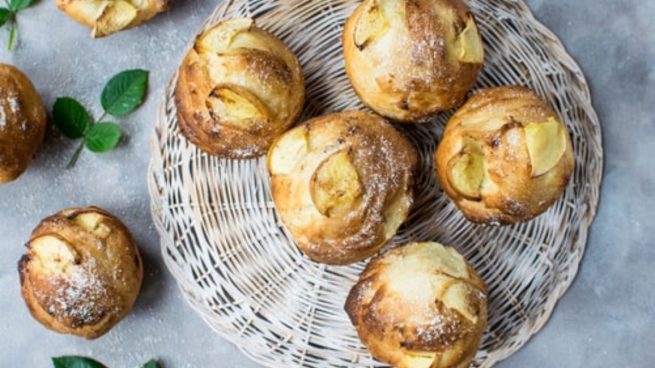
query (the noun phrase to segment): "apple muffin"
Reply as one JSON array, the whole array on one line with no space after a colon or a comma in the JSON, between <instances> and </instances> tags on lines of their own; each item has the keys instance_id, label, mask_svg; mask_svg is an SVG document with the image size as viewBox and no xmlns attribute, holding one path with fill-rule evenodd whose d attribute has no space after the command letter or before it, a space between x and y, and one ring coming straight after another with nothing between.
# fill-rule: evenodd
<instances>
[{"instance_id":1,"label":"apple muffin","mask_svg":"<svg viewBox=\"0 0 655 368\"><path fill-rule=\"evenodd\" d=\"M19 261L19 270L22 296L33 317L44 326L56 332L94 339L104 334L126 316L131 309L139 293L143 276L143 266L139 252L129 231L119 219L102 209L92 207L67 209L45 219L34 230L27 245L27 252Z\"/></svg>"},{"instance_id":2,"label":"apple muffin","mask_svg":"<svg viewBox=\"0 0 655 368\"><path fill-rule=\"evenodd\" d=\"M76 21L92 29L91 37L96 38L104 37L120 31L140 25L149 20L158 14L167 10L172 0L59 0L55 0L58 8Z\"/></svg>"},{"instance_id":3,"label":"apple muffin","mask_svg":"<svg viewBox=\"0 0 655 368\"><path fill-rule=\"evenodd\" d=\"M175 95L179 125L182 133L190 142L208 154L230 159L247 159L264 155L274 139L291 127L299 117L304 104L304 78L298 59L284 43L271 34L257 27L252 19L236 18L221 22L205 32L199 37L181 65Z\"/></svg>"},{"instance_id":4,"label":"apple muffin","mask_svg":"<svg viewBox=\"0 0 655 368\"><path fill-rule=\"evenodd\" d=\"M574 169L574 155L568 131L555 111L542 99L531 90L521 87L499 87L481 90L465 103L449 120L436 153L437 176L443 189L470 221L483 224L508 224L527 221L539 215L555 202L565 189Z\"/></svg>"},{"instance_id":5,"label":"apple muffin","mask_svg":"<svg viewBox=\"0 0 655 368\"><path fill-rule=\"evenodd\" d=\"M0 63L0 184L10 182L16 179L25 171L43 142L46 129L47 115L40 98L29 78L18 69L10 65Z\"/></svg>"},{"instance_id":6,"label":"apple muffin","mask_svg":"<svg viewBox=\"0 0 655 368\"><path fill-rule=\"evenodd\" d=\"M462 103L475 82L484 60L484 48L474 17L463 0L364 0L347 21L343 34L343 41L346 72L354 89L364 104L383 116L402 122L421 122L443 111L457 106Z\"/></svg>"},{"instance_id":7,"label":"apple muffin","mask_svg":"<svg viewBox=\"0 0 655 368\"><path fill-rule=\"evenodd\" d=\"M478 274L455 249L433 242L409 243L391 250L372 260L361 274L359 280L351 290L346 302L345 309L361 340L373 356L382 361L399 368L467 368L475 355L487 323L487 286Z\"/></svg>"},{"instance_id":8,"label":"apple muffin","mask_svg":"<svg viewBox=\"0 0 655 368\"><path fill-rule=\"evenodd\" d=\"M413 184L418 158L417 152L409 140L378 115L355 111L327 115L313 119L289 131L276 140L269 151L267 164L272 183L272 193L277 212L301 250L314 261L330 264L348 264L371 256L395 235L400 225L405 221L413 201Z\"/></svg>"}]
</instances>

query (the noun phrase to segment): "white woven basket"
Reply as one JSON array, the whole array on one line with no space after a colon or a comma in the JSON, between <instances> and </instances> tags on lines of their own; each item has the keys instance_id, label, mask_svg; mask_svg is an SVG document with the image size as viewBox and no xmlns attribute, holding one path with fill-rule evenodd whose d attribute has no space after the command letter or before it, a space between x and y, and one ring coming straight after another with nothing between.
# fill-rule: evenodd
<instances>
[{"instance_id":1,"label":"white woven basket","mask_svg":"<svg viewBox=\"0 0 655 368\"><path fill-rule=\"evenodd\" d=\"M272 367L382 367L362 346L343 309L345 298L365 263L344 267L332 267L313 263L300 253L276 217L263 159L243 161L221 160L203 154L179 135L173 98L176 75L169 85L155 131L149 175L153 219L161 235L163 257L188 301L217 332L232 342L257 362ZM483 227L468 223L440 190L434 176L432 156L448 113L431 123L398 127L412 139L421 152L422 166L416 205L409 220L392 243L396 244L410 240L435 240L457 247L490 285L489 324L473 366L487 368L516 351L546 322L555 305L575 277L585 246L588 228L596 211L602 168L601 131L583 75L556 37L534 18L521 0L470 0L470 6L477 17L486 46L486 64L476 88L515 83L533 88L558 110L571 132L577 162L575 173L563 197L543 215L528 223L506 227ZM359 2L354 0L226 0L207 21L202 29L224 18L239 16L255 17L258 25L280 36L299 56L306 76L307 102L304 117L362 107L344 74L340 35L345 20Z\"/></svg>"}]
</instances>

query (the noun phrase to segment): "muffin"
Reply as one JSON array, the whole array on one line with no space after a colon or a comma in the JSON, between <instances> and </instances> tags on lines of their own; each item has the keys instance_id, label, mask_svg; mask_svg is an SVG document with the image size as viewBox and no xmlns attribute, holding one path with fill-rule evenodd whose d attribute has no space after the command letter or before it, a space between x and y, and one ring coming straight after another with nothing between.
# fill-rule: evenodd
<instances>
[{"instance_id":1,"label":"muffin","mask_svg":"<svg viewBox=\"0 0 655 368\"><path fill-rule=\"evenodd\" d=\"M508 224L527 221L539 215L555 202L565 189L574 169L574 156L568 132L555 111L542 99L529 89L518 87L500 87L482 90L470 99L449 120L436 153L437 176L443 189L470 221L483 224Z\"/></svg>"},{"instance_id":2,"label":"muffin","mask_svg":"<svg viewBox=\"0 0 655 368\"><path fill-rule=\"evenodd\" d=\"M484 61L484 48L474 17L463 0L364 0L347 21L343 34L343 42L346 71L354 89L364 104L383 116L402 122L420 122L461 104L474 84Z\"/></svg>"},{"instance_id":3,"label":"muffin","mask_svg":"<svg viewBox=\"0 0 655 368\"><path fill-rule=\"evenodd\" d=\"M43 142L46 128L46 114L38 94L28 77L15 67L0 63L0 184L9 182L18 178L26 169Z\"/></svg>"},{"instance_id":4,"label":"muffin","mask_svg":"<svg viewBox=\"0 0 655 368\"><path fill-rule=\"evenodd\" d=\"M304 80L300 63L290 49L273 35L257 27L252 19L238 18L224 21L204 32L197 40L180 67L175 96L179 124L182 134L193 144L205 152L222 158L241 159L253 158L265 154L273 140L292 126L300 115L304 102Z\"/></svg>"},{"instance_id":5,"label":"muffin","mask_svg":"<svg viewBox=\"0 0 655 368\"><path fill-rule=\"evenodd\" d=\"M478 350L479 343L487 323L487 287L481 278L455 249L436 243L426 242L408 244L384 253L370 262L349 294L345 308L361 340L375 358L399 368L467 368Z\"/></svg>"},{"instance_id":6,"label":"muffin","mask_svg":"<svg viewBox=\"0 0 655 368\"><path fill-rule=\"evenodd\" d=\"M301 250L314 261L330 264L348 264L371 256L393 237L406 218L413 201L413 183L418 160L416 150L405 136L398 132L382 118L370 113L354 111L327 115L313 119L287 132L273 144L268 154L268 170L271 177L273 198L277 212Z\"/></svg>"},{"instance_id":7,"label":"muffin","mask_svg":"<svg viewBox=\"0 0 655 368\"><path fill-rule=\"evenodd\" d=\"M76 21L92 29L91 37L96 38L104 37L120 31L140 25L149 20L158 14L167 10L172 0L114 0L110 1L102 0L56 0L56 4L60 10Z\"/></svg>"},{"instance_id":8,"label":"muffin","mask_svg":"<svg viewBox=\"0 0 655 368\"><path fill-rule=\"evenodd\" d=\"M45 219L34 230L27 245L27 254L19 261L19 269L22 296L33 317L44 326L56 332L94 339L106 333L129 313L138 295L143 277L143 266L139 252L128 230L120 220L102 209L91 207L67 209Z\"/></svg>"}]
</instances>

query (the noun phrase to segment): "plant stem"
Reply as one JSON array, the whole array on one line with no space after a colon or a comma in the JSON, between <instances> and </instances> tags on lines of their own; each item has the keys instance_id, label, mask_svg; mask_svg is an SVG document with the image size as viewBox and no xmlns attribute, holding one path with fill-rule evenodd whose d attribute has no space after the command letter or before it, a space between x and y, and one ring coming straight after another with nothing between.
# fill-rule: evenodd
<instances>
[{"instance_id":1,"label":"plant stem","mask_svg":"<svg viewBox=\"0 0 655 368\"><path fill-rule=\"evenodd\" d=\"M11 18L10 34L9 39L8 50L12 51L15 43L17 31L17 23L16 18L14 13L12 13Z\"/></svg>"},{"instance_id":2,"label":"plant stem","mask_svg":"<svg viewBox=\"0 0 655 368\"><path fill-rule=\"evenodd\" d=\"M85 137L82 137L81 140L80 144L69 161L65 169L69 169L73 168L78 160L85 145ZM99 119L95 120L96 121L91 121L87 130L92 126L97 123L100 122L106 117L107 113L103 112Z\"/></svg>"},{"instance_id":3,"label":"plant stem","mask_svg":"<svg viewBox=\"0 0 655 368\"><path fill-rule=\"evenodd\" d=\"M107 115L106 111L105 113L104 111L101 116L96 121L95 119L95 123L102 122L102 121Z\"/></svg>"},{"instance_id":4,"label":"plant stem","mask_svg":"<svg viewBox=\"0 0 655 368\"><path fill-rule=\"evenodd\" d=\"M74 167L79 158L83 148L84 148L84 144L85 142L84 138L82 138L79 146L69 161L66 167L66 169L70 169Z\"/></svg>"}]
</instances>

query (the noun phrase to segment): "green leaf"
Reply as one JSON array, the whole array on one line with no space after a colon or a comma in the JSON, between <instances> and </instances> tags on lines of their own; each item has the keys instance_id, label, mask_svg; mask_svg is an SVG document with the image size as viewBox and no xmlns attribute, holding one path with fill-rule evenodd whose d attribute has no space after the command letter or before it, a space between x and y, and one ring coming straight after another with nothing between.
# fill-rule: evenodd
<instances>
[{"instance_id":1,"label":"green leaf","mask_svg":"<svg viewBox=\"0 0 655 368\"><path fill-rule=\"evenodd\" d=\"M54 123L62 132L66 136L73 139L81 138L90 125L90 118L88 113L84 107L75 99L68 97L62 97L57 99L53 107L53 115Z\"/></svg>"},{"instance_id":2,"label":"green leaf","mask_svg":"<svg viewBox=\"0 0 655 368\"><path fill-rule=\"evenodd\" d=\"M106 368L104 365L92 359L78 356L63 356L61 357L52 358L54 368Z\"/></svg>"},{"instance_id":3,"label":"green leaf","mask_svg":"<svg viewBox=\"0 0 655 368\"><path fill-rule=\"evenodd\" d=\"M143 102L146 92L148 84L148 71L137 69L135 70L127 70L120 73L111 78L111 79L104 88L101 97L101 102L104 109L108 114L119 117L127 115L133 111Z\"/></svg>"},{"instance_id":4,"label":"green leaf","mask_svg":"<svg viewBox=\"0 0 655 368\"><path fill-rule=\"evenodd\" d=\"M153 359L144 364L141 368L160 368L159 364Z\"/></svg>"},{"instance_id":5,"label":"green leaf","mask_svg":"<svg viewBox=\"0 0 655 368\"><path fill-rule=\"evenodd\" d=\"M8 4L10 8L13 12L16 12L24 9L32 5L33 1L34 0L8 0Z\"/></svg>"},{"instance_id":6,"label":"green leaf","mask_svg":"<svg viewBox=\"0 0 655 368\"><path fill-rule=\"evenodd\" d=\"M0 27L4 25L11 17L11 11L5 8L0 8Z\"/></svg>"},{"instance_id":7,"label":"green leaf","mask_svg":"<svg viewBox=\"0 0 655 368\"><path fill-rule=\"evenodd\" d=\"M85 146L91 151L97 153L102 153L110 151L116 147L122 135L120 127L116 123L103 122L92 125L91 127L85 135Z\"/></svg>"}]
</instances>

